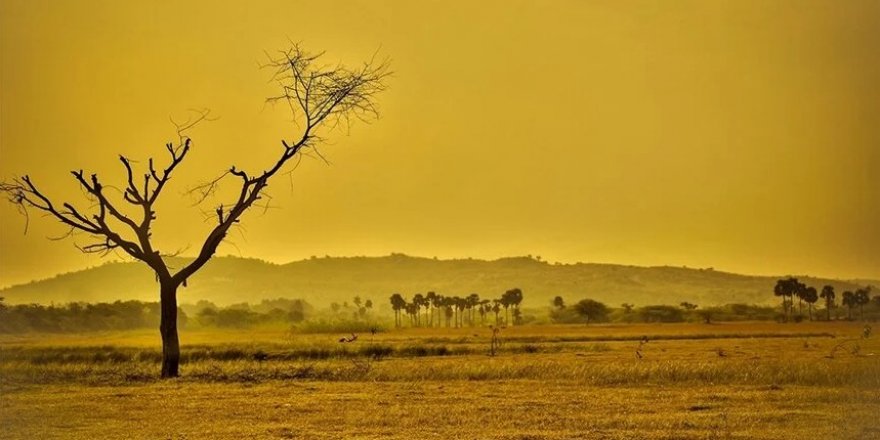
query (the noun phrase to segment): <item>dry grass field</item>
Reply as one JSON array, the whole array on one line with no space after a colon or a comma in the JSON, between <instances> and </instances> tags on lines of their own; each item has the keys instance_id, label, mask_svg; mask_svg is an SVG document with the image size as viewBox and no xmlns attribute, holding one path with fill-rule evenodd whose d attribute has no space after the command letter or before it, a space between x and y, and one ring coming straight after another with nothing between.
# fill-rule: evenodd
<instances>
[{"instance_id":1,"label":"dry grass field","mask_svg":"<svg viewBox=\"0 0 880 440\"><path fill-rule=\"evenodd\" d=\"M863 338L861 323L726 323L709 325L694 324L527 326L503 329L500 351L489 357L489 329L408 329L372 335L362 333L356 343L339 344L339 334L294 334L276 329L245 331L191 331L182 333L184 363L180 380L158 380L158 335L150 332L54 336L3 337L0 341L0 432L5 439L47 438L225 439L260 438L615 439L880 439L880 336Z\"/></svg>"}]
</instances>

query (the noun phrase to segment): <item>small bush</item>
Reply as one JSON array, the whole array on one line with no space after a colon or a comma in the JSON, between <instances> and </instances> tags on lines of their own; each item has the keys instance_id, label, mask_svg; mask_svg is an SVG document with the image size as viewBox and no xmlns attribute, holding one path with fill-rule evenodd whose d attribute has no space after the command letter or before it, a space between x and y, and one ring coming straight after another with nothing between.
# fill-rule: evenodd
<instances>
[{"instance_id":1,"label":"small bush","mask_svg":"<svg viewBox=\"0 0 880 440\"><path fill-rule=\"evenodd\" d=\"M394 348L389 345L384 345L372 344L370 345L362 346L359 352L360 355L371 358L377 360L387 357L393 354Z\"/></svg>"},{"instance_id":2,"label":"small bush","mask_svg":"<svg viewBox=\"0 0 880 440\"><path fill-rule=\"evenodd\" d=\"M452 355L452 353L450 349L444 345L414 345L401 348L398 352L401 356L410 357L442 356Z\"/></svg>"},{"instance_id":3,"label":"small bush","mask_svg":"<svg viewBox=\"0 0 880 440\"><path fill-rule=\"evenodd\" d=\"M524 353L537 353L541 351L541 347L539 345L531 344L524 344L519 347L520 351Z\"/></svg>"}]
</instances>

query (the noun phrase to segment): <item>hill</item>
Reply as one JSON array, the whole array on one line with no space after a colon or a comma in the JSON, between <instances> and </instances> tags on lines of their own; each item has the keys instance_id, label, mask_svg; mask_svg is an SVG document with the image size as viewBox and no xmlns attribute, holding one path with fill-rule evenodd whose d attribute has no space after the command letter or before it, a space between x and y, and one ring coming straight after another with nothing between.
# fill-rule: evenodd
<instances>
[{"instance_id":1,"label":"hill","mask_svg":"<svg viewBox=\"0 0 880 440\"><path fill-rule=\"evenodd\" d=\"M484 297L496 297L509 288L518 287L525 291L525 306L544 306L557 294L569 301L589 297L615 306L625 302L637 304L676 304L686 301L705 306L736 302L762 304L776 304L772 291L777 277L740 275L712 270L675 267L643 267L606 264L552 264L527 257L504 258L490 261L473 259L439 260L395 254L382 257L336 257L314 258L281 265L258 260L233 257L215 257L179 291L181 303L191 303L203 299L222 305L282 297L301 298L319 307L334 302L350 301L355 295L372 299L383 307L392 292L408 295L433 291L446 295L465 295L475 292ZM10 304L27 303L106 302L120 299L157 300L157 285L149 269L137 262L111 262L100 266L0 290L0 294ZM837 291L851 290L868 283L880 285L879 281L865 280L857 282L799 276L802 281L819 288L825 284L834 285ZM180 268L187 259L172 259L170 264Z\"/></svg>"}]
</instances>

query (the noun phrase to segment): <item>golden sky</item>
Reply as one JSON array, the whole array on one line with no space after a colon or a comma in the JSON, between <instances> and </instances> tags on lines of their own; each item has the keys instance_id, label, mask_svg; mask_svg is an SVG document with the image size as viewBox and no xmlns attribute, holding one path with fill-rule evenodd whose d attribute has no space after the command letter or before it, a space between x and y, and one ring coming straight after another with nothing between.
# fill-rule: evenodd
<instances>
[{"instance_id":1,"label":"golden sky","mask_svg":"<svg viewBox=\"0 0 880 440\"><path fill-rule=\"evenodd\" d=\"M327 50L327 61L357 63L377 52L392 59L395 74L381 99L382 119L338 133L321 149L332 165L308 159L289 180L282 176L271 188L273 210L251 213L221 252L282 262L318 255L380 255L397 252L426 256L492 258L533 253L549 260L702 267L757 274L811 274L841 277L880 277L880 2L874 1L372 1L188 1L0 0L0 179L28 173L49 193L65 200L83 200L68 171L80 168L121 184L120 152L139 160L161 155L175 133L168 117L184 120L189 108L210 108L219 119L197 127L193 153L178 170L160 207L155 236L162 250L197 249L210 225L181 193L234 164L257 172L267 165L295 130L283 108L265 107L263 99L275 92L267 71L259 69L265 53L287 48L289 38L313 50ZM7 203L0 205L0 287L101 263L78 252L71 243L45 240L65 231L48 219L32 218L28 235L22 235L23 221Z\"/></svg>"}]
</instances>

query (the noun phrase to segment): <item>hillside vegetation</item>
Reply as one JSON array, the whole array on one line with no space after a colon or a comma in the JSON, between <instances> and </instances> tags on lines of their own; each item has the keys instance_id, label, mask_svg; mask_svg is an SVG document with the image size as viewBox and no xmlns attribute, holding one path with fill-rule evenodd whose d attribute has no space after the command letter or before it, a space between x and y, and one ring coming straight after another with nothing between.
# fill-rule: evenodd
<instances>
[{"instance_id":1,"label":"hillside vegetation","mask_svg":"<svg viewBox=\"0 0 880 440\"><path fill-rule=\"evenodd\" d=\"M221 305L278 298L298 298L319 306L334 301L346 301L357 295L373 299L385 310L390 293L399 292L406 295L430 291L451 295L467 295L473 292L489 297L516 286L526 292L524 306L545 306L557 295L574 298L588 297L613 305L625 302L638 304L677 304L685 300L703 306L733 303L776 304L772 289L778 277L741 275L712 270L675 267L643 267L606 264L552 264L529 257L505 258L491 261L472 259L440 260L396 254L382 257L331 257L315 258L279 265L260 260L231 257L216 257L191 279L188 287L180 291L180 301L185 303L205 299ZM0 295L10 304L28 303L107 302L118 300L156 301L158 294L153 274L144 265L133 262L111 262L104 265L0 290ZM800 276L802 281L815 286L831 284L839 291L855 289L866 283L863 279L860 283ZM186 259L171 259L170 266L181 267ZM880 286L880 282L868 280L872 284Z\"/></svg>"}]
</instances>

